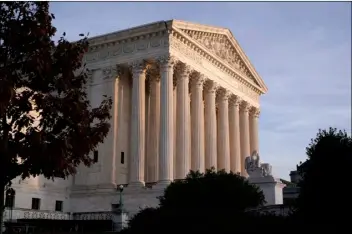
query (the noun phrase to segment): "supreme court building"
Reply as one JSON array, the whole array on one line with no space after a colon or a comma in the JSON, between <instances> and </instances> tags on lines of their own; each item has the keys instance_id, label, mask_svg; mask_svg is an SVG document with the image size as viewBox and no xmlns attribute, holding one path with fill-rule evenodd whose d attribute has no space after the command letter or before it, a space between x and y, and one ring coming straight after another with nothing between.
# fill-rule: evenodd
<instances>
[{"instance_id":1,"label":"supreme court building","mask_svg":"<svg viewBox=\"0 0 352 234\"><path fill-rule=\"evenodd\" d=\"M173 179L183 179L191 169L202 171L212 167L245 174L244 159L255 150L259 150L258 141L258 119L260 111L259 96L267 92L267 88L230 31L225 28L208 26L176 20L157 22L99 36L90 39L90 48L84 59L89 72L90 81L87 90L92 107L98 106L103 99L103 95L112 96L113 102L111 128L107 138L91 155L96 162L90 169L80 165L77 175L67 180L58 180L54 182L36 178L13 183L13 187L18 190L18 205L25 209L31 209L30 204L34 197L42 200L40 210L52 210L56 200L61 199L63 208L61 212L70 215L111 211L111 205L119 202L116 186L124 185L124 208L131 213L137 212L140 207L158 205L157 197Z\"/></svg>"}]
</instances>

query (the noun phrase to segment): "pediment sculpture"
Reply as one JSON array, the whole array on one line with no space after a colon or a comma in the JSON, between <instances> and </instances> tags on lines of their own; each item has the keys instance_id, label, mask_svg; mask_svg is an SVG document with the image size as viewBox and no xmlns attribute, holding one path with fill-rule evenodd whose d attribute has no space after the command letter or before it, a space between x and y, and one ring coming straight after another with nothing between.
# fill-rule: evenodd
<instances>
[{"instance_id":1,"label":"pediment sculpture","mask_svg":"<svg viewBox=\"0 0 352 234\"><path fill-rule=\"evenodd\" d=\"M226 35L211 33L206 33L198 31L183 30L186 34L197 41L209 50L209 51L225 61L231 66L252 80L255 84L259 85L253 76L236 50L231 44L229 40Z\"/></svg>"}]
</instances>

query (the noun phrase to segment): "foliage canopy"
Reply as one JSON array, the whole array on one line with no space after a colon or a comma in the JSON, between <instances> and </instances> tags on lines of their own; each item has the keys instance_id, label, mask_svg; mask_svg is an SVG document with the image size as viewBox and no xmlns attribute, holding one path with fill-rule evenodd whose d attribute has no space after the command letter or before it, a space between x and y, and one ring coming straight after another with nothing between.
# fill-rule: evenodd
<instances>
[{"instance_id":1,"label":"foliage canopy","mask_svg":"<svg viewBox=\"0 0 352 234\"><path fill-rule=\"evenodd\" d=\"M53 38L57 30L52 25L53 15L49 13L49 2L0 2L0 9L0 167L0 181L4 186L17 176L27 177L31 175L35 176L41 174L48 178L59 177L64 177L75 172L77 165L82 162L88 166L92 161L88 153L103 141L109 130L109 123L111 104L111 99L106 98L99 107L91 109L86 92L87 77L82 59L88 48L88 42L85 37L74 43L69 42L62 36L56 44Z\"/></svg>"},{"instance_id":2,"label":"foliage canopy","mask_svg":"<svg viewBox=\"0 0 352 234\"><path fill-rule=\"evenodd\" d=\"M261 190L257 187L248 183L245 178L233 173L227 173L223 171L216 172L213 168L203 173L191 171L184 180L177 180L170 184L165 190L163 196L159 197L160 203L160 207L156 208L148 208L143 210L131 219L130 224L130 228L124 232L133 233L152 232L166 230L171 228L174 231L181 231L185 230L200 233L211 231L221 232L222 231L238 231L242 228L247 229L244 225L249 223L249 220L253 220L254 216L248 215L245 211L250 208L254 208L264 204L264 196Z\"/></svg>"},{"instance_id":3,"label":"foliage canopy","mask_svg":"<svg viewBox=\"0 0 352 234\"><path fill-rule=\"evenodd\" d=\"M300 193L297 203L297 210L296 214L303 223L314 225L318 224L323 228L327 225L340 223L338 225L347 224L345 221L345 212L350 210L352 206L349 201L350 195L345 188L351 183L352 177L351 171L352 159L352 137L345 131L334 128L330 128L326 130L320 130L317 134L316 138L312 139L308 147L306 148L308 159L302 164L298 168L302 178L301 182L299 183Z\"/></svg>"}]
</instances>

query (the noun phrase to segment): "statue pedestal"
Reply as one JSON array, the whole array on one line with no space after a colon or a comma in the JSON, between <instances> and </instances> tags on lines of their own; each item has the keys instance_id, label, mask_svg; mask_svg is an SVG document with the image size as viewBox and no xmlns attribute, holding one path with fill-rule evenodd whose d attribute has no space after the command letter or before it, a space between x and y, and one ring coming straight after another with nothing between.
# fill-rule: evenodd
<instances>
[{"instance_id":1,"label":"statue pedestal","mask_svg":"<svg viewBox=\"0 0 352 234\"><path fill-rule=\"evenodd\" d=\"M268 175L270 176L250 176L248 179L249 182L258 186L263 192L265 197L266 205L272 205L283 204L283 189L285 186L280 180L273 177L274 176Z\"/></svg>"}]
</instances>

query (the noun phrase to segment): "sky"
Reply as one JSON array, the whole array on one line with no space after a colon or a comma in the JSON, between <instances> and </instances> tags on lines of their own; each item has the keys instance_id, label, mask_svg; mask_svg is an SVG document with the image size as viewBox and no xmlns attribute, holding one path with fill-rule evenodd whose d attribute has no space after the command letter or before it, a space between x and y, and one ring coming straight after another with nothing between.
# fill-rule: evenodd
<instances>
[{"instance_id":1,"label":"sky","mask_svg":"<svg viewBox=\"0 0 352 234\"><path fill-rule=\"evenodd\" d=\"M88 33L92 36L107 33L157 21L175 19L228 28L233 34L268 87L268 92L260 98L261 112L259 123L260 159L272 165L274 176L288 179L290 170L295 170L298 163L306 159L305 149L315 136L319 128L325 129L331 126L351 132L351 2L263 2L259 3L243 2L56 2L51 4L51 12L55 14L54 26L58 28L58 33L66 32L68 40L77 40L80 33Z\"/></svg>"}]
</instances>

